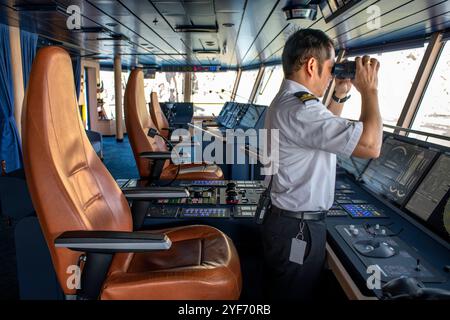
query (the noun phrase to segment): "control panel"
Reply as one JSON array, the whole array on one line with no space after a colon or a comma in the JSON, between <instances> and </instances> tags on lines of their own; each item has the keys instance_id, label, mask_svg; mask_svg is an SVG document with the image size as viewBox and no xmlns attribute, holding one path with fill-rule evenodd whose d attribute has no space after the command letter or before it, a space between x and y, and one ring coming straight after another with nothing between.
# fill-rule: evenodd
<instances>
[{"instance_id":1,"label":"control panel","mask_svg":"<svg viewBox=\"0 0 450 320\"><path fill-rule=\"evenodd\" d=\"M386 282L401 276L413 277L423 282L442 282L446 280L416 251L398 237L400 230L396 232L391 230L388 226L377 224L373 225L367 224L361 224L357 225L336 225L335 228L344 240L356 254L366 267L372 266L380 271L381 281Z\"/></svg>"},{"instance_id":2,"label":"control panel","mask_svg":"<svg viewBox=\"0 0 450 320\"><path fill-rule=\"evenodd\" d=\"M147 212L147 218L228 218L232 217L237 218L253 218L259 198L265 189L263 181L241 181L219 180L198 180L187 181L175 181L173 187L185 187L190 196L181 198L161 198L150 201L150 205ZM117 183L123 188L141 187L141 182L137 180L132 179L130 180L118 180Z\"/></svg>"},{"instance_id":3,"label":"control panel","mask_svg":"<svg viewBox=\"0 0 450 320\"><path fill-rule=\"evenodd\" d=\"M380 209L374 205L368 203L366 199L361 198L360 194L351 189L351 186L344 183L338 181L336 187L334 202L327 214L328 217L345 217L349 216L353 218L382 218L386 217L382 209Z\"/></svg>"}]
</instances>

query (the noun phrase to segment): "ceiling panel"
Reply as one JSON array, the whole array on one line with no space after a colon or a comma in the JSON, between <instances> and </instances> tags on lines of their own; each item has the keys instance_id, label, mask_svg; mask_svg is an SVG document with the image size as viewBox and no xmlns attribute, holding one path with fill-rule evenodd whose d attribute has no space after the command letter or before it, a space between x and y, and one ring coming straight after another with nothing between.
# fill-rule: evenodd
<instances>
[{"instance_id":1,"label":"ceiling panel","mask_svg":"<svg viewBox=\"0 0 450 320\"><path fill-rule=\"evenodd\" d=\"M277 6L280 1L267 1L249 0L246 7L236 44L235 52L238 66L242 64L243 58L251 47L260 31L268 18L269 20L273 8Z\"/></svg>"},{"instance_id":2,"label":"ceiling panel","mask_svg":"<svg viewBox=\"0 0 450 320\"><path fill-rule=\"evenodd\" d=\"M203 16L214 16L214 5L212 0L208 1L204 1L182 2L186 12L186 14L190 15Z\"/></svg>"},{"instance_id":3,"label":"ceiling panel","mask_svg":"<svg viewBox=\"0 0 450 320\"><path fill-rule=\"evenodd\" d=\"M396 38L407 38L419 33L410 34L407 32L402 31L406 27L413 25L420 21L424 21L428 23L428 25L421 25L422 28L426 28L433 24L442 22L437 18L432 18L438 16L450 11L450 1L435 0L433 1L425 1L418 3L409 3L401 8L390 12L384 16L381 17L382 21L382 27L379 29L369 29L366 24L357 27L346 33L341 33L335 36L334 40L339 43L341 47L346 47L359 46L359 43L376 43L375 39L381 35L385 35L385 39L393 39L393 32L399 31ZM400 14L404 10L408 10L409 14L408 15Z\"/></svg>"},{"instance_id":4,"label":"ceiling panel","mask_svg":"<svg viewBox=\"0 0 450 320\"><path fill-rule=\"evenodd\" d=\"M102 64L112 64L112 59L115 54L122 54L124 67L138 63L165 65L220 64L224 67L234 67L256 65L280 60L285 41L291 33L300 28L317 28L324 31L335 40L337 48L358 49L368 46L378 46L403 39L422 38L430 33L449 28L450 1L438 0L369 0L363 1L326 23L319 12L316 21L302 20L294 20L286 21L282 8L288 0L24 0L0 0L0 22L17 26L45 37L62 43L73 52L77 51L82 55L97 53L110 59L102 60ZM86 33L76 32L67 29L65 9L74 4L81 7L83 28L102 27L105 31L97 33ZM19 12L13 6L18 4L57 4L61 10L46 12ZM371 30L367 25L369 14L366 9L372 5L378 5L381 9L381 18L382 28ZM218 33L186 32L176 32L176 25L192 25L203 26L217 25ZM221 53L203 55L193 52L207 49L219 50ZM117 40L107 39L114 35L123 35L122 39Z\"/></svg>"},{"instance_id":5,"label":"ceiling panel","mask_svg":"<svg viewBox=\"0 0 450 320\"><path fill-rule=\"evenodd\" d=\"M359 37L364 34L371 33L371 36L380 32L385 32L384 28L390 24L400 20L405 20L405 12L408 12L410 17L413 17L418 12L436 4L448 2L447 0L413 1L401 0L403 1L384 1L380 19L382 26L380 29L370 29L370 24L368 24L368 18L371 16L364 11L355 16L352 17L352 22L347 20L345 24L341 24L335 28L327 30L327 34L341 46L352 39Z\"/></svg>"}]
</instances>

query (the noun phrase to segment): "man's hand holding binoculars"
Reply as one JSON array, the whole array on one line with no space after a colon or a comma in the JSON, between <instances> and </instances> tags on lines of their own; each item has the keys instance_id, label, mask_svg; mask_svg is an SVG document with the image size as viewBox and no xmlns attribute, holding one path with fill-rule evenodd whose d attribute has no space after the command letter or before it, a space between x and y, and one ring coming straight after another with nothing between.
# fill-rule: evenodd
<instances>
[{"instance_id":1,"label":"man's hand holding binoculars","mask_svg":"<svg viewBox=\"0 0 450 320\"><path fill-rule=\"evenodd\" d=\"M345 61L335 64L333 69L333 73L335 76L335 94L338 98L342 98L346 96L350 90L352 85L352 83L360 93L364 94L377 91L378 83L378 72L380 65L378 60L366 55L362 57L356 57L354 61Z\"/></svg>"},{"instance_id":2,"label":"man's hand holding binoculars","mask_svg":"<svg viewBox=\"0 0 450 320\"><path fill-rule=\"evenodd\" d=\"M378 88L378 71L380 67L380 64L378 60L370 57L366 55L362 57L356 57L355 60L356 68L355 72L355 76L352 82L356 89L362 94L376 93Z\"/></svg>"}]
</instances>

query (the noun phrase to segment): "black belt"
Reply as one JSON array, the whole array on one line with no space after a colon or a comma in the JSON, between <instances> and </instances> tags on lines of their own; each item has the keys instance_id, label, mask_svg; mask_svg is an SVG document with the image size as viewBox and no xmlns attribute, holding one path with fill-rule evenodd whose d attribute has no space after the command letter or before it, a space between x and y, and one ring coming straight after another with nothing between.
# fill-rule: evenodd
<instances>
[{"instance_id":1,"label":"black belt","mask_svg":"<svg viewBox=\"0 0 450 320\"><path fill-rule=\"evenodd\" d=\"M271 212L278 215L278 216L282 216L301 220L302 219L306 221L318 221L323 220L326 218L328 211L299 211L297 212L281 209L273 205L272 204L271 211Z\"/></svg>"}]
</instances>

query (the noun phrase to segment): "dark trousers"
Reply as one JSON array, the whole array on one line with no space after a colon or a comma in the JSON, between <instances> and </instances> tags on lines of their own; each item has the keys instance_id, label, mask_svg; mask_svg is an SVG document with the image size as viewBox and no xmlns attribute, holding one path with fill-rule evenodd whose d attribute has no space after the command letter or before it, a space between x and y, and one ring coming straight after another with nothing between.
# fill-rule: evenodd
<instances>
[{"instance_id":1,"label":"dark trousers","mask_svg":"<svg viewBox=\"0 0 450 320\"><path fill-rule=\"evenodd\" d=\"M314 300L317 288L324 265L325 259L326 228L325 221L305 221L305 226L303 231L304 239L307 243L303 266L289 260L292 239L298 234L300 226L300 220L282 216L269 212L262 227L262 238L264 253L264 282L265 299L286 301L287 300L310 301Z\"/></svg>"}]
</instances>

